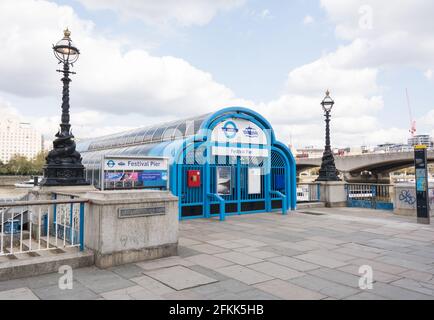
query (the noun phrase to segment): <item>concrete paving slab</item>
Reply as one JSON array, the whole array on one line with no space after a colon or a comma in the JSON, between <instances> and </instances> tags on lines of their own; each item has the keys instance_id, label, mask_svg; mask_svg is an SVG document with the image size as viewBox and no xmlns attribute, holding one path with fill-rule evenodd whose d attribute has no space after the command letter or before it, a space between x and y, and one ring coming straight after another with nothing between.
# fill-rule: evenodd
<instances>
[{"instance_id":1,"label":"concrete paving slab","mask_svg":"<svg viewBox=\"0 0 434 320\"><path fill-rule=\"evenodd\" d=\"M293 257L302 260L319 265L325 267L332 268L336 268L341 267L348 264L349 263L344 262L331 258L321 255L309 253L301 255L295 256Z\"/></svg>"},{"instance_id":2,"label":"concrete paving slab","mask_svg":"<svg viewBox=\"0 0 434 320\"><path fill-rule=\"evenodd\" d=\"M246 246L246 245L239 243L236 242L232 240L225 240L219 239L221 240L215 240L207 241L207 243L224 248L229 249L241 248Z\"/></svg>"},{"instance_id":3,"label":"concrete paving slab","mask_svg":"<svg viewBox=\"0 0 434 320\"><path fill-rule=\"evenodd\" d=\"M373 281L375 282L380 281L378 282L389 283L395 281L402 278L402 276L383 272L379 270L377 270L373 268ZM359 269L361 266L355 265L349 265L342 267L338 268L338 270L342 271L358 276L360 276Z\"/></svg>"},{"instance_id":4,"label":"concrete paving slab","mask_svg":"<svg viewBox=\"0 0 434 320\"><path fill-rule=\"evenodd\" d=\"M171 267L149 271L145 271L146 275L159 281L169 287L179 291L180 290L186 289L210 283L217 282L218 280L209 277L182 266L175 266Z\"/></svg>"},{"instance_id":5,"label":"concrete paving slab","mask_svg":"<svg viewBox=\"0 0 434 320\"><path fill-rule=\"evenodd\" d=\"M126 265L122 265L109 268L106 270L113 272L126 279L129 279L140 276L143 274L143 269L138 266L134 264L124 264Z\"/></svg>"},{"instance_id":6,"label":"concrete paving slab","mask_svg":"<svg viewBox=\"0 0 434 320\"><path fill-rule=\"evenodd\" d=\"M194 250L202 253L211 254L215 254L229 251L229 249L223 248L215 245L207 244L200 244L198 245L194 245L189 247Z\"/></svg>"},{"instance_id":7,"label":"concrete paving slab","mask_svg":"<svg viewBox=\"0 0 434 320\"><path fill-rule=\"evenodd\" d=\"M260 250L258 251L253 251L245 253L247 254L247 255L261 259L265 259L270 258L277 257L280 255L274 252L268 251Z\"/></svg>"},{"instance_id":8,"label":"concrete paving slab","mask_svg":"<svg viewBox=\"0 0 434 320\"><path fill-rule=\"evenodd\" d=\"M304 273L297 271L281 265L270 262L260 262L262 263L252 264L247 266L247 267L256 271L261 272L268 275L278 279L287 280L303 276L305 274Z\"/></svg>"},{"instance_id":9,"label":"concrete paving slab","mask_svg":"<svg viewBox=\"0 0 434 320\"><path fill-rule=\"evenodd\" d=\"M374 271L376 270L387 273L391 274L398 275L404 272L408 271L408 269L395 265L382 262L378 261L379 260L365 259L355 259L350 261L352 265L357 265L361 266L364 265L368 265L372 267Z\"/></svg>"},{"instance_id":10,"label":"concrete paving slab","mask_svg":"<svg viewBox=\"0 0 434 320\"><path fill-rule=\"evenodd\" d=\"M98 293L110 291L124 288L129 287L134 285L134 283L128 280L127 280L115 273L107 270L104 270L95 267L89 268L77 269L73 274L73 279L76 280L86 287L94 292Z\"/></svg>"},{"instance_id":11,"label":"concrete paving slab","mask_svg":"<svg viewBox=\"0 0 434 320\"><path fill-rule=\"evenodd\" d=\"M408 270L408 271L401 273L400 276L410 279L416 280L417 281L428 282L434 279L434 275L431 269L431 272L423 272L415 270Z\"/></svg>"},{"instance_id":12,"label":"concrete paving slab","mask_svg":"<svg viewBox=\"0 0 434 320\"><path fill-rule=\"evenodd\" d=\"M101 296L106 300L157 300L161 299L160 297L142 287L138 285L122 289L115 290L107 292L101 293Z\"/></svg>"},{"instance_id":13,"label":"concrete paving slab","mask_svg":"<svg viewBox=\"0 0 434 320\"><path fill-rule=\"evenodd\" d=\"M219 281L223 281L228 279L229 278L213 269L208 268L198 265L194 265L187 268L189 268L190 269L204 275L217 280Z\"/></svg>"},{"instance_id":14,"label":"concrete paving slab","mask_svg":"<svg viewBox=\"0 0 434 320\"><path fill-rule=\"evenodd\" d=\"M368 291L364 291L355 295L344 298L344 300L387 300L387 298L376 295Z\"/></svg>"},{"instance_id":15,"label":"concrete paving slab","mask_svg":"<svg viewBox=\"0 0 434 320\"><path fill-rule=\"evenodd\" d=\"M317 277L310 275L305 275L305 276L289 280L290 283L318 292L327 296L337 299L343 299L350 296L354 295L360 292L360 289L353 288Z\"/></svg>"},{"instance_id":16,"label":"concrete paving slab","mask_svg":"<svg viewBox=\"0 0 434 320\"><path fill-rule=\"evenodd\" d=\"M176 291L163 295L162 298L169 300L206 300L208 299L205 295L197 293L189 289L187 290Z\"/></svg>"},{"instance_id":17,"label":"concrete paving slab","mask_svg":"<svg viewBox=\"0 0 434 320\"><path fill-rule=\"evenodd\" d=\"M232 240L235 242L245 246L256 247L266 246L267 244L263 242L255 240L254 240L247 238L243 238L245 239Z\"/></svg>"},{"instance_id":18,"label":"concrete paving slab","mask_svg":"<svg viewBox=\"0 0 434 320\"><path fill-rule=\"evenodd\" d=\"M242 292L237 294L238 295L238 299L236 300L279 300L281 299L271 294L258 289L252 289L254 290L250 290Z\"/></svg>"},{"instance_id":19,"label":"concrete paving slab","mask_svg":"<svg viewBox=\"0 0 434 320\"><path fill-rule=\"evenodd\" d=\"M317 300L321 299L326 298L326 296L314 291L309 290L304 288L287 282L279 279L276 279L253 285L257 288L270 294L286 300Z\"/></svg>"},{"instance_id":20,"label":"concrete paving slab","mask_svg":"<svg viewBox=\"0 0 434 320\"><path fill-rule=\"evenodd\" d=\"M382 296L388 299L399 300L430 300L434 299L434 296L431 296L417 292L412 290L408 290L400 287L388 284L380 283L374 283L373 288L370 292L377 295Z\"/></svg>"},{"instance_id":21,"label":"concrete paving slab","mask_svg":"<svg viewBox=\"0 0 434 320\"><path fill-rule=\"evenodd\" d=\"M170 257L147 261L136 263L136 265L146 271L151 270L163 268L180 265L183 266L187 267L195 264L186 259L182 258L178 256L174 256Z\"/></svg>"},{"instance_id":22,"label":"concrete paving slab","mask_svg":"<svg viewBox=\"0 0 434 320\"><path fill-rule=\"evenodd\" d=\"M230 261L222 259L212 255L204 254L200 254L198 255L197 255L186 258L188 260L195 264L200 265L204 267L212 269L217 268L233 265L234 263Z\"/></svg>"},{"instance_id":23,"label":"concrete paving slab","mask_svg":"<svg viewBox=\"0 0 434 320\"><path fill-rule=\"evenodd\" d=\"M225 275L229 277L237 280L249 285L262 282L273 279L273 277L264 274L240 265L235 265L216 269L216 271Z\"/></svg>"},{"instance_id":24,"label":"concrete paving slab","mask_svg":"<svg viewBox=\"0 0 434 320\"><path fill-rule=\"evenodd\" d=\"M145 275L142 275L142 276L129 279L133 282L146 289L152 293L157 296L159 296L170 293L175 291L175 290L152 278Z\"/></svg>"},{"instance_id":25,"label":"concrete paving slab","mask_svg":"<svg viewBox=\"0 0 434 320\"><path fill-rule=\"evenodd\" d=\"M74 280L72 289L63 289L65 290L60 289L58 285L44 287L38 288L32 290L40 299L45 300L94 300L100 297L99 295L82 284Z\"/></svg>"},{"instance_id":26,"label":"concrete paving slab","mask_svg":"<svg viewBox=\"0 0 434 320\"><path fill-rule=\"evenodd\" d=\"M19 288L3 291L0 292L0 300L39 300L39 298L34 294L30 288L29 288L23 287L25 288Z\"/></svg>"},{"instance_id":27,"label":"concrete paving slab","mask_svg":"<svg viewBox=\"0 0 434 320\"><path fill-rule=\"evenodd\" d=\"M215 254L216 257L221 258L236 264L243 265L247 265L261 262L264 260L257 258L253 257L243 253L235 252L227 252L225 253Z\"/></svg>"},{"instance_id":28,"label":"concrete paving slab","mask_svg":"<svg viewBox=\"0 0 434 320\"><path fill-rule=\"evenodd\" d=\"M359 289L359 281L360 277L352 274L335 269L325 268L320 268L322 269L318 269L307 272L311 275L317 276L317 277L337 283L345 285L351 288Z\"/></svg>"},{"instance_id":29,"label":"concrete paving slab","mask_svg":"<svg viewBox=\"0 0 434 320\"><path fill-rule=\"evenodd\" d=\"M278 256L280 257L276 257L268 259L267 260L290 268L296 270L303 272L317 269L321 267L319 265L301 260L292 257L282 256Z\"/></svg>"},{"instance_id":30,"label":"concrete paving slab","mask_svg":"<svg viewBox=\"0 0 434 320\"><path fill-rule=\"evenodd\" d=\"M431 296L433 300L434 298L434 284L424 282L406 278L405 278L397 280L391 283L391 285L397 286L414 291Z\"/></svg>"},{"instance_id":31,"label":"concrete paving slab","mask_svg":"<svg viewBox=\"0 0 434 320\"><path fill-rule=\"evenodd\" d=\"M178 245L183 246L190 246L195 245L202 244L202 242L197 240L192 239L185 237L179 237L178 241Z\"/></svg>"}]
</instances>

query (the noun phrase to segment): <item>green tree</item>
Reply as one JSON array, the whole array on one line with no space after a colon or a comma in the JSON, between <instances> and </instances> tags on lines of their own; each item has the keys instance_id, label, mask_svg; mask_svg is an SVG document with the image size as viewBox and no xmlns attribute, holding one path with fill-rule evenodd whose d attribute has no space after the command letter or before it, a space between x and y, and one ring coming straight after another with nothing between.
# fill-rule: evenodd
<instances>
[{"instance_id":1,"label":"green tree","mask_svg":"<svg viewBox=\"0 0 434 320\"><path fill-rule=\"evenodd\" d=\"M41 175L43 171L43 167L45 163L45 158L47 154L44 150L40 152L34 158L30 160L23 156L17 154L12 157L7 164L0 163L0 174L7 175Z\"/></svg>"}]
</instances>

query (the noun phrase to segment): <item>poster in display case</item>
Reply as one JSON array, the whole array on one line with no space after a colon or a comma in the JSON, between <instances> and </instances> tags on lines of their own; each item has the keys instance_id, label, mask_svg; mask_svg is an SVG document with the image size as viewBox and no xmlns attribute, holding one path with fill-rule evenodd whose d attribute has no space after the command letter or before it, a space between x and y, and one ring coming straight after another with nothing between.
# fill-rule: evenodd
<instances>
[{"instance_id":1,"label":"poster in display case","mask_svg":"<svg viewBox=\"0 0 434 320\"><path fill-rule=\"evenodd\" d=\"M216 173L217 175L216 179L217 185L217 193L220 195L230 195L232 192L232 174L231 167L217 167Z\"/></svg>"},{"instance_id":2,"label":"poster in display case","mask_svg":"<svg viewBox=\"0 0 434 320\"><path fill-rule=\"evenodd\" d=\"M248 168L248 194L260 194L261 192L261 168Z\"/></svg>"}]
</instances>

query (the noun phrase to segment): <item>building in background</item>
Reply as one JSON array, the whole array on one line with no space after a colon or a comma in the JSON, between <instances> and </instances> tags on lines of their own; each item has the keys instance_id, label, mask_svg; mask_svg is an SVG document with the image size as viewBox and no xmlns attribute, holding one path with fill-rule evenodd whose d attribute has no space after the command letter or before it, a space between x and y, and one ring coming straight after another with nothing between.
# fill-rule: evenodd
<instances>
[{"instance_id":1,"label":"building in background","mask_svg":"<svg viewBox=\"0 0 434 320\"><path fill-rule=\"evenodd\" d=\"M408 145L412 147L413 147L416 145L425 145L429 148L432 148L433 146L433 142L430 136L431 135L416 135L413 137L408 139Z\"/></svg>"},{"instance_id":2,"label":"building in background","mask_svg":"<svg viewBox=\"0 0 434 320\"><path fill-rule=\"evenodd\" d=\"M373 151L373 153L387 153L406 152L412 152L414 148L410 145L406 144L386 143L385 144L381 144L376 146Z\"/></svg>"},{"instance_id":3,"label":"building in background","mask_svg":"<svg viewBox=\"0 0 434 320\"><path fill-rule=\"evenodd\" d=\"M20 155L32 160L43 148L43 136L28 123L22 123L18 117L11 115L7 115L7 117L0 119L0 161L7 164L14 155Z\"/></svg>"}]
</instances>

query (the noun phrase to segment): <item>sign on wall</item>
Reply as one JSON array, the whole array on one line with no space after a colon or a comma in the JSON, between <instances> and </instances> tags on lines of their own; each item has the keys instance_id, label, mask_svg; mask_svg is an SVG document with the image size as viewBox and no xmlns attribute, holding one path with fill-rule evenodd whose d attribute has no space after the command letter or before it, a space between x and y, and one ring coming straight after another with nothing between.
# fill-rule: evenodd
<instances>
[{"instance_id":1,"label":"sign on wall","mask_svg":"<svg viewBox=\"0 0 434 320\"><path fill-rule=\"evenodd\" d=\"M221 167L217 167L216 173L217 193L220 195L230 195L232 192L232 168L228 166L223 166Z\"/></svg>"},{"instance_id":2,"label":"sign on wall","mask_svg":"<svg viewBox=\"0 0 434 320\"><path fill-rule=\"evenodd\" d=\"M168 188L168 161L166 158L146 157L134 157L129 158L121 157L103 157L103 172L102 177L103 181L102 185L104 189L129 189L152 188Z\"/></svg>"},{"instance_id":3,"label":"sign on wall","mask_svg":"<svg viewBox=\"0 0 434 320\"><path fill-rule=\"evenodd\" d=\"M247 148L228 147L218 146L212 146L212 155L219 156L241 156L262 157L268 157L269 155L269 149Z\"/></svg>"},{"instance_id":4,"label":"sign on wall","mask_svg":"<svg viewBox=\"0 0 434 320\"><path fill-rule=\"evenodd\" d=\"M121 158L111 157L104 159L104 170L128 170L132 171L147 170L167 170L167 163L168 165L167 159L155 158Z\"/></svg>"},{"instance_id":5,"label":"sign on wall","mask_svg":"<svg viewBox=\"0 0 434 320\"><path fill-rule=\"evenodd\" d=\"M263 129L258 126L254 123L250 121L243 119L236 118L232 118L221 122L213 129L211 136L211 142L234 143L255 144L260 145L264 145L268 144L267 136Z\"/></svg>"},{"instance_id":6,"label":"sign on wall","mask_svg":"<svg viewBox=\"0 0 434 320\"><path fill-rule=\"evenodd\" d=\"M252 168L248 168L248 194L260 194L261 192L261 168L257 168L251 167Z\"/></svg>"}]
</instances>

